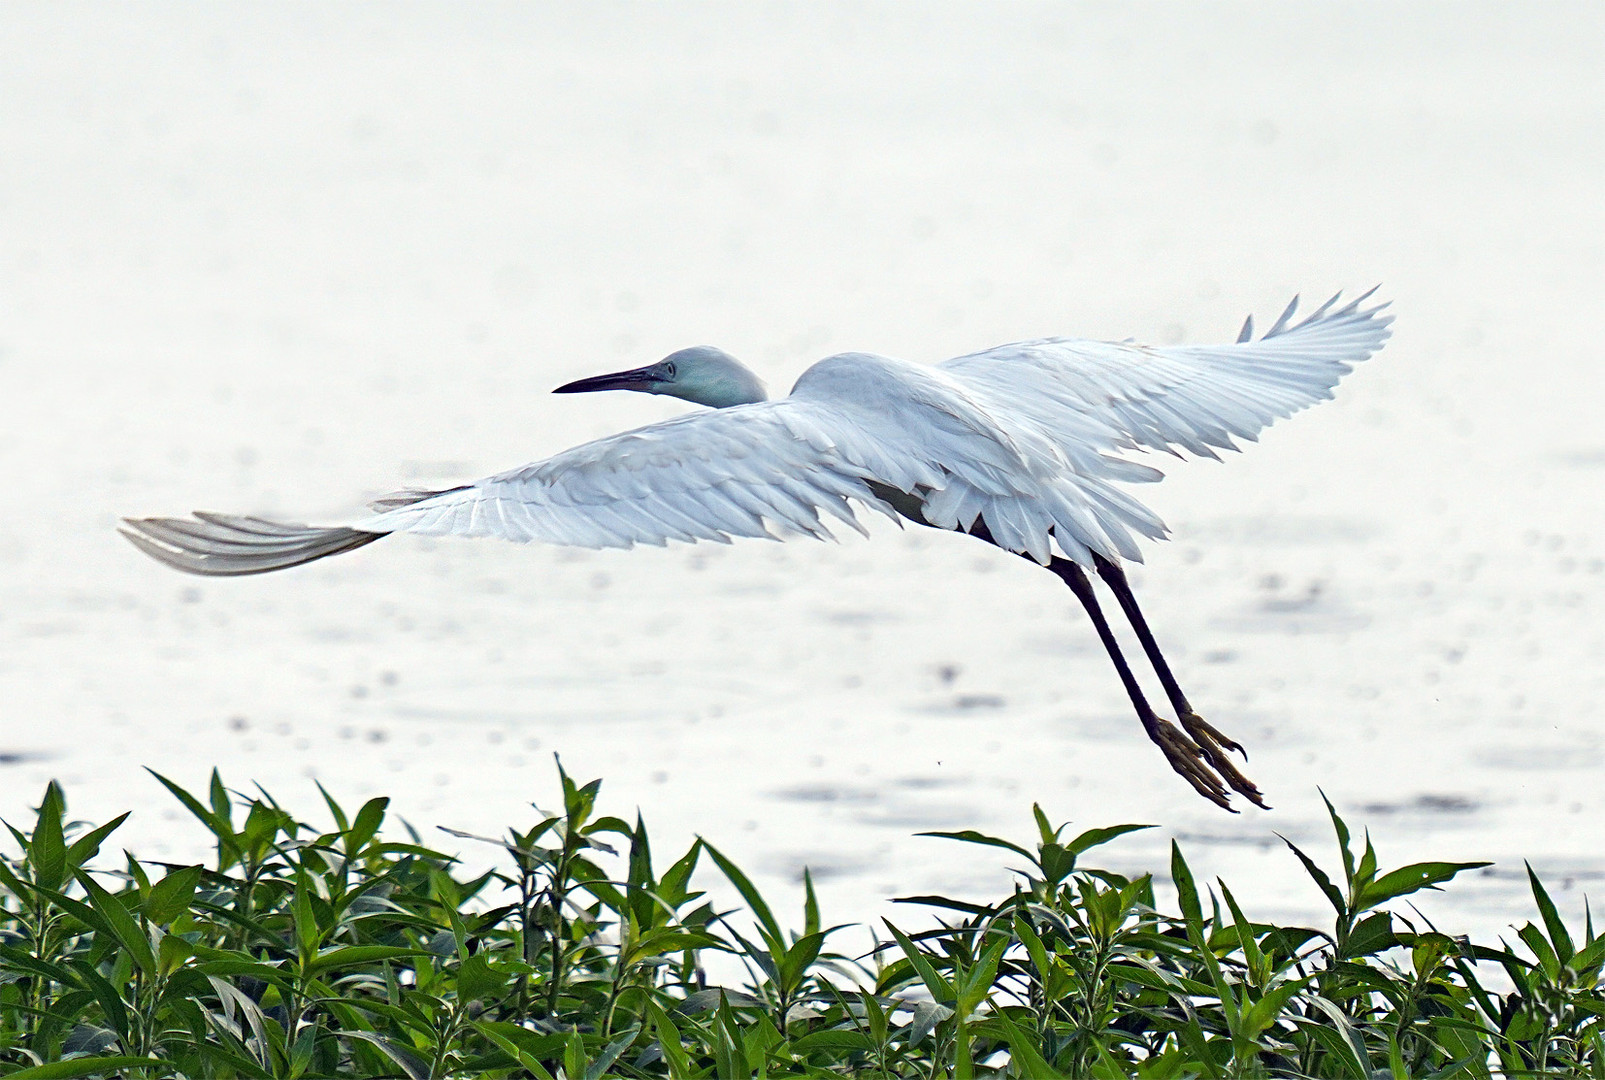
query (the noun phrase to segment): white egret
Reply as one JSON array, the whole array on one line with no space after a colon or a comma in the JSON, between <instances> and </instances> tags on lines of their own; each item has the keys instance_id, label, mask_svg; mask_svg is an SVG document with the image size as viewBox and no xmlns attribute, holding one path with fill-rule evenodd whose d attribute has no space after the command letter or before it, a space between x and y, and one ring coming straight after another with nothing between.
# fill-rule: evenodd
<instances>
[{"instance_id":1,"label":"white egret","mask_svg":"<svg viewBox=\"0 0 1605 1080\"><path fill-rule=\"evenodd\" d=\"M646 367L567 383L558 394L621 389L673 396L711 408L584 444L539 462L447 490L399 492L373 503L374 515L346 527L312 527L198 511L192 519L125 519L124 534L141 550L172 567L195 574L229 576L282 569L358 548L393 533L494 537L596 548L793 535L831 538L827 518L863 532L852 503L942 529L967 533L1042 564L1068 585L1088 612L1148 736L1199 794L1230 810L1229 787L1263 808L1261 794L1227 755L1243 748L1198 716L1182 693L1132 595L1120 564L1141 558L1136 538L1162 539L1167 527L1118 484L1158 481L1162 472L1119 455L1135 450L1213 457L1278 420L1330 396L1338 379L1384 344L1392 317L1362 305L1375 289L1339 308L1337 295L1300 323L1291 322L1298 300L1257 340L1250 317L1233 345L1162 347L1056 338L1010 344L929 367L857 352L831 356L806 370L787 397L771 401L758 377L728 354L711 346L684 349ZM1181 725L1159 716L1144 697L1093 594L1089 568L1110 587L1137 634Z\"/></svg>"}]
</instances>

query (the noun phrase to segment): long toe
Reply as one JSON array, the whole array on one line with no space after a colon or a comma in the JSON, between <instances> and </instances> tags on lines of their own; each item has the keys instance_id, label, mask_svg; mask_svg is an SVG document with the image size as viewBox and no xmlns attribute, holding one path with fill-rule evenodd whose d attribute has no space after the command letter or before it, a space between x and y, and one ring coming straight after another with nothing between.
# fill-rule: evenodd
<instances>
[{"instance_id":1,"label":"long toe","mask_svg":"<svg viewBox=\"0 0 1605 1080\"><path fill-rule=\"evenodd\" d=\"M1234 749L1246 759L1246 754L1240 745L1229 739L1195 713L1189 711L1180 715L1182 724L1211 768L1235 791L1242 795L1258 808L1269 810L1258 787L1242 773L1225 751Z\"/></svg>"},{"instance_id":2,"label":"long toe","mask_svg":"<svg viewBox=\"0 0 1605 1080\"><path fill-rule=\"evenodd\" d=\"M1222 808L1235 813L1224 785L1211 766L1203 749L1172 723L1159 717L1152 717L1149 725L1145 725L1151 738L1159 747L1174 770L1190 783L1199 794Z\"/></svg>"},{"instance_id":3,"label":"long toe","mask_svg":"<svg viewBox=\"0 0 1605 1080\"><path fill-rule=\"evenodd\" d=\"M1243 746L1230 738L1189 709L1181 713L1179 717L1183 726L1192 737L1202 745L1208 742L1216 746L1233 751L1241 755L1246 763L1248 756Z\"/></svg>"}]
</instances>

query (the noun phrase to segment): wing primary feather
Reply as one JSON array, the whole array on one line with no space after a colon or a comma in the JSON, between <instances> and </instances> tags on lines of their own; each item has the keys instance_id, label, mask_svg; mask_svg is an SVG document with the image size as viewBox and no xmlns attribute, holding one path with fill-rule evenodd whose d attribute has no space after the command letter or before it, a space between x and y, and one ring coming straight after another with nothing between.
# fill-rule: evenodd
<instances>
[{"instance_id":1,"label":"wing primary feather","mask_svg":"<svg viewBox=\"0 0 1605 1080\"><path fill-rule=\"evenodd\" d=\"M1299 296L1295 295L1289 303L1286 308L1270 329L1260 338L1263 340L1277 336L1285 330L1290 320L1295 313L1299 303Z\"/></svg>"}]
</instances>

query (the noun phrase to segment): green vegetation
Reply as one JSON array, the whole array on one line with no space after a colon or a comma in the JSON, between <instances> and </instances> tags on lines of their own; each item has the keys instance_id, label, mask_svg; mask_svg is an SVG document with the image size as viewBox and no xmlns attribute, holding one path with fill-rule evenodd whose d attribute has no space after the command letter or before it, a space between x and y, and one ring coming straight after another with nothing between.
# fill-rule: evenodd
<instances>
[{"instance_id":1,"label":"green vegetation","mask_svg":"<svg viewBox=\"0 0 1605 1080\"><path fill-rule=\"evenodd\" d=\"M1037 810L1038 835L1029 847L971 832L936 835L1001 849L1023 872L1014 893L990 904L921 896L947 924L915 934L888 924L886 945L861 958L834 954L809 881L800 929L788 931L742 871L703 840L663 869L653 859L644 825L596 814L600 782L578 785L561 772L563 808L500 840L501 866L479 877L462 877L454 858L385 831L386 799L373 799L351 816L325 794L332 829L310 827L269 797L231 793L214 773L205 801L161 780L217 841L211 867L103 861L100 851L127 815L97 827L68 824L62 790L49 786L30 831L10 830L21 851L0 864L0 1073L18 1077L341 1077L863 1076L867 1077L1605 1076L1604 997L1598 984L1605 938L1567 930L1536 875L1530 880L1540 919L1496 947L1446 935L1389 910L1388 904L1480 864L1435 862L1382 872L1368 837L1360 850L1335 811L1341 875L1292 848L1336 913L1330 930L1275 926L1249 920L1225 884L1202 891L1177 848L1170 867L1179 909L1161 911L1151 875L1134 879L1081 864L1089 851L1142 825L1094 829L1069 839ZM744 901L744 911L719 913L693 887L694 875L722 873ZM699 957L731 953L748 971L744 986L709 986Z\"/></svg>"}]
</instances>

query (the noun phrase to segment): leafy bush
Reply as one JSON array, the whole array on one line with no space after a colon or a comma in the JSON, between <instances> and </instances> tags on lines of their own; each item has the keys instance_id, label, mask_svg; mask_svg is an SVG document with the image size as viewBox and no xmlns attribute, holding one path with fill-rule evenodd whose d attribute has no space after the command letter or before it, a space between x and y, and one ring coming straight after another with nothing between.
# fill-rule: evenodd
<instances>
[{"instance_id":1,"label":"leafy bush","mask_svg":"<svg viewBox=\"0 0 1605 1080\"><path fill-rule=\"evenodd\" d=\"M1134 879L1081 864L1088 851L1144 825L1094 829L1069 839L1038 810L1032 848L972 832L933 834L1002 849L1026 862L1014 892L991 905L919 896L949 921L912 935L888 923L889 941L861 958L834 954L807 876L801 931L786 931L746 874L704 840L659 871L643 824L595 814L600 782L577 785L559 767L564 807L497 842L504 862L482 876L463 876L453 857L385 832L386 799L372 799L352 816L324 793L333 829L309 827L266 794L232 794L214 772L205 801L158 777L217 842L212 867L126 861L120 869L90 864L127 814L97 827L68 823L61 788L48 786L31 831L10 830L21 852L0 862L0 1070L11 1076L345 1077L867 1076L1605 1076L1600 974L1605 944L1588 922L1579 938L1564 925L1538 878L1529 872L1540 921L1520 928L1518 946L1474 944L1391 912L1390 903L1483 863L1429 862L1382 872L1368 837L1359 851L1335 810L1341 877L1291 848L1336 912L1330 931L1251 922L1224 883L1202 893L1178 847L1170 865L1179 911L1160 911L1151 874ZM691 886L705 855L745 902L739 927ZM710 986L699 958L728 952L747 966L744 986ZM1490 988L1487 964L1504 971L1509 987Z\"/></svg>"}]
</instances>

